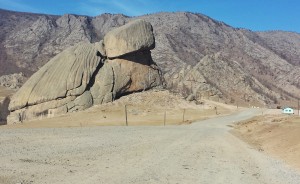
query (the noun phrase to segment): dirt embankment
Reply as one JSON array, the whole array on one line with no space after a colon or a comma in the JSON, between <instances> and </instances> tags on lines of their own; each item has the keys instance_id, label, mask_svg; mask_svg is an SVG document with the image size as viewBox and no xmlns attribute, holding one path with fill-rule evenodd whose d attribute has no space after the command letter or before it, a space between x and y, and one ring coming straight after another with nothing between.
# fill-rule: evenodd
<instances>
[{"instance_id":1,"label":"dirt embankment","mask_svg":"<svg viewBox=\"0 0 300 184\"><path fill-rule=\"evenodd\" d=\"M292 116L280 114L276 114L272 113L256 117L246 121L240 122L235 126L233 133L245 141L249 143L260 151L263 151L275 157L282 159L290 165L300 170L300 117L295 115Z\"/></svg>"}]
</instances>

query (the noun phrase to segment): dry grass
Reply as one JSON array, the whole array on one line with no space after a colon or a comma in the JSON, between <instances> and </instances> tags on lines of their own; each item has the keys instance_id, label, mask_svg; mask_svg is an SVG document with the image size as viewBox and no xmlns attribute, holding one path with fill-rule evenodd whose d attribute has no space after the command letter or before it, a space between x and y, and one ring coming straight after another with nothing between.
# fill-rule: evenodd
<instances>
[{"instance_id":1,"label":"dry grass","mask_svg":"<svg viewBox=\"0 0 300 184\"><path fill-rule=\"evenodd\" d=\"M21 124L6 126L2 128L21 128L44 127L70 127L93 126L126 126L125 113L125 104L127 107L127 118L129 126L136 126L141 125L145 126L150 125L160 126L167 125L174 125L187 124L197 120L201 120L209 118L229 114L237 109L234 107L211 101L203 101L203 105L197 105L193 102L187 102L180 97L172 94L167 91L147 91L147 92L132 94L128 96L125 96L114 102L93 107L84 111L67 114L57 117L25 122ZM216 115L215 107L217 107L218 115ZM185 111L184 118L182 117ZM166 119L164 118L166 113Z\"/></svg>"},{"instance_id":2,"label":"dry grass","mask_svg":"<svg viewBox=\"0 0 300 184\"><path fill-rule=\"evenodd\" d=\"M91 110L68 114L58 117L44 119L25 122L21 124L6 126L8 128L16 128L51 127L69 127L92 126L126 126L125 114L125 110L124 106L120 106L112 109L94 108ZM154 108L151 110L147 109L143 109L143 107L135 106L127 106L127 118L129 126L148 125L164 125L164 121L166 125L178 125L182 124L189 123L196 120L201 120L217 116L214 109L193 109L189 108L183 109L170 109L166 110L158 108ZM232 111L220 107L218 115L223 115L228 114ZM183 113L185 110L184 121L183 123ZM166 122L165 119L165 111L166 113Z\"/></svg>"},{"instance_id":3,"label":"dry grass","mask_svg":"<svg viewBox=\"0 0 300 184\"><path fill-rule=\"evenodd\" d=\"M268 115L259 116L243 122L238 123L235 127L234 134L238 136L255 147L257 149L260 151L264 151L276 157L278 157L285 161L292 166L300 170L300 156L299 158L300 150L300 116L293 116L278 114L266 114Z\"/></svg>"},{"instance_id":4,"label":"dry grass","mask_svg":"<svg viewBox=\"0 0 300 184\"><path fill-rule=\"evenodd\" d=\"M12 95L14 92L15 94L15 91L11 89L0 86L0 101L6 97Z\"/></svg>"}]
</instances>

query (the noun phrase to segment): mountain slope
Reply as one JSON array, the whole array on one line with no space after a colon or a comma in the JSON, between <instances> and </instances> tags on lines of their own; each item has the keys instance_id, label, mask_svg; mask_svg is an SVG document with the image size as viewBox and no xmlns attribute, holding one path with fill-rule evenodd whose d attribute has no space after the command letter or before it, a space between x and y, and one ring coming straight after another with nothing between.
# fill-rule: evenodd
<instances>
[{"instance_id":1,"label":"mountain slope","mask_svg":"<svg viewBox=\"0 0 300 184\"><path fill-rule=\"evenodd\" d=\"M172 13L161 13L136 17L128 17L121 15L104 14L94 17L71 15L55 16L25 13L20 13L0 10L0 29L1 33L0 42L0 75L18 72L23 72L29 76L51 58L64 49L81 41L88 41L93 42L101 40L104 34L113 28L124 24L132 19L142 18L152 23L156 39L156 47L153 51L153 59L163 71L168 88L173 91L181 93L190 99L198 98L208 98L233 103L252 105L270 105L278 103L283 105L300 97L300 86L299 82L300 76L300 34L279 31L269 32L253 32L249 30L237 29L203 15L184 12Z\"/></svg>"},{"instance_id":2,"label":"mountain slope","mask_svg":"<svg viewBox=\"0 0 300 184\"><path fill-rule=\"evenodd\" d=\"M170 60L166 55L161 58L157 58L157 62L162 61L165 65L166 59L171 62L165 66L171 66L170 70L166 67L162 67L167 73L166 81L174 81L173 78L177 78L178 72L178 68L186 68L181 71L183 80L178 80L175 86L179 86L179 91L185 91L180 86L193 86L197 85L189 75L189 73L194 73L195 68L206 79L204 82L216 87L219 91L209 91L210 95L222 93L228 99L232 98L237 101L244 101L252 103L256 101L265 102L271 104L277 101L291 99L299 94L298 82L299 76L299 66L291 58L299 58L300 54L296 52L290 52L292 48L299 51L300 40L294 39L300 36L295 33L280 32L286 37L280 37L282 40L277 39L271 35L267 37L257 33L241 29L235 29L221 22L215 21L203 15L187 13L177 13L173 14L157 14L144 17L152 23L157 31L160 44L154 52L159 55L159 53L177 53L172 55ZM281 47L281 50L270 47L275 43L280 44L283 40L292 40L296 43L285 42L290 47ZM284 58L278 53L290 53L289 57ZM174 67L170 64L175 61L177 64L181 63L181 67ZM163 21L163 25L158 24ZM269 35L268 32L263 34Z\"/></svg>"}]
</instances>

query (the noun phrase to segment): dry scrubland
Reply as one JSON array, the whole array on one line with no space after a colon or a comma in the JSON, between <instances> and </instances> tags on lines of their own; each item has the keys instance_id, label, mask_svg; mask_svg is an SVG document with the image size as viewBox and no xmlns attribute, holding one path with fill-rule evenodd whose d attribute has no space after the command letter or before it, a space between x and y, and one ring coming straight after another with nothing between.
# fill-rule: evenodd
<instances>
[{"instance_id":1,"label":"dry scrubland","mask_svg":"<svg viewBox=\"0 0 300 184\"><path fill-rule=\"evenodd\" d=\"M235 126L234 134L241 138L262 152L265 152L277 158L279 158L285 161L290 165L300 170L300 117L296 115L285 115L281 114L281 110L267 110L264 115L259 116L239 123Z\"/></svg>"},{"instance_id":2,"label":"dry scrubland","mask_svg":"<svg viewBox=\"0 0 300 184\"><path fill-rule=\"evenodd\" d=\"M109 103L92 107L84 111L72 113L53 118L49 118L24 122L21 124L10 125L5 128L13 128L46 127L70 127L93 126L115 125L120 126L126 126L125 113L125 105L127 106L128 126L138 125L164 125L164 120L167 125L173 125L186 124L196 120L201 120L216 116L216 112L215 107L217 107L217 116L225 115L238 110L241 110L242 108L237 109L233 106L223 104L216 102L204 100L198 105L194 102L188 102L179 95L175 95L167 91L160 91L153 90L149 91L146 91L142 93L135 93L121 98L111 103ZM165 112L166 114L166 122L165 119Z\"/></svg>"}]
</instances>

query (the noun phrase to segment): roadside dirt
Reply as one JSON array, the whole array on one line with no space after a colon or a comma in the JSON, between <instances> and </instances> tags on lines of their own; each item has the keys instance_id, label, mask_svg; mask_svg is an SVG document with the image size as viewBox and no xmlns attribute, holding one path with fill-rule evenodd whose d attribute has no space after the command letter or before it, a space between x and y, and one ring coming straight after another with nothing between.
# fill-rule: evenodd
<instances>
[{"instance_id":1,"label":"roadside dirt","mask_svg":"<svg viewBox=\"0 0 300 184\"><path fill-rule=\"evenodd\" d=\"M276 110L268 112L264 115L256 117L246 121L240 122L236 125L233 133L260 151L271 155L284 161L290 165L296 168L300 171L300 117L295 115L292 116L280 114L280 111Z\"/></svg>"}]
</instances>

